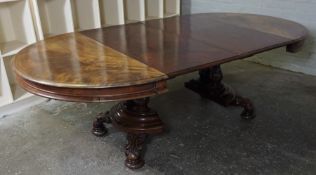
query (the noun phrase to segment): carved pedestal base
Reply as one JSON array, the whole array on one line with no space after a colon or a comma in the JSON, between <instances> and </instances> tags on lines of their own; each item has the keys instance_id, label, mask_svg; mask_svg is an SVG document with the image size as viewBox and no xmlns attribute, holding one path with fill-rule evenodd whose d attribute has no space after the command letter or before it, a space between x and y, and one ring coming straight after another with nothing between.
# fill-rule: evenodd
<instances>
[{"instance_id":1,"label":"carved pedestal base","mask_svg":"<svg viewBox=\"0 0 316 175\"><path fill-rule=\"evenodd\" d=\"M143 152L147 135L163 133L163 123L160 119L157 113L148 107L149 98L142 98L144 99L130 100L115 105L108 113L100 113L93 125L92 133L97 136L106 136L107 130L104 124L107 123L112 123L115 128L127 133L127 140L128 142L125 148L125 153L126 157L125 164L129 169L137 169L142 167L145 163L143 159ZM244 108L244 110L241 115L245 119L251 119L255 117L253 106L249 99L244 98L235 94L233 90L224 86L222 83L222 73L219 65L212 68L201 70L199 80L192 80L186 83L185 86L201 95L202 97L207 98L225 106L240 106Z\"/></svg>"},{"instance_id":2,"label":"carved pedestal base","mask_svg":"<svg viewBox=\"0 0 316 175\"><path fill-rule=\"evenodd\" d=\"M145 98L143 99L131 100L117 104L108 112L99 116L96 120L93 125L93 134L97 136L104 136L106 133L106 129L104 123L112 122L113 126L122 131L127 133L127 137L128 143L126 146L125 154L126 156L125 164L128 168L132 169L136 169L140 168L144 165L143 154L143 150L145 143L145 139L147 135L154 134L158 134L163 132L163 123L160 119L158 114L154 111L148 107L149 98Z\"/></svg>"},{"instance_id":3,"label":"carved pedestal base","mask_svg":"<svg viewBox=\"0 0 316 175\"><path fill-rule=\"evenodd\" d=\"M222 83L223 75L220 66L214 66L214 67L206 69L200 70L199 72L200 78L197 80L192 80L186 83L185 82L185 87L199 94L201 97L209 99L221 105L226 106L239 106L244 108L243 113L242 111L241 116L243 119L250 120L254 118L255 118L255 113L253 105L249 99L241 97L242 96L236 95L236 93L230 88L229 88Z\"/></svg>"}]
</instances>

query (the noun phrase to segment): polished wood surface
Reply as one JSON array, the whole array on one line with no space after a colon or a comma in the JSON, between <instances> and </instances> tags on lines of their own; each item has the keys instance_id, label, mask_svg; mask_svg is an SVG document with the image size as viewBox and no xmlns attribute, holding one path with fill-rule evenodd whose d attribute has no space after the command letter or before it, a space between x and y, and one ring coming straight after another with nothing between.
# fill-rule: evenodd
<instances>
[{"instance_id":1,"label":"polished wood surface","mask_svg":"<svg viewBox=\"0 0 316 175\"><path fill-rule=\"evenodd\" d=\"M209 13L205 14L186 15L164 19L152 20L145 23L139 23L100 29L97 29L81 32L85 35L138 60L150 66L155 68L171 77L234 60L243 58L272 49L284 46L288 46L288 51L297 51L301 45L295 43L302 43L307 35L307 31L302 25L283 19L265 16L245 14L221 13Z\"/></svg>"},{"instance_id":2,"label":"polished wood surface","mask_svg":"<svg viewBox=\"0 0 316 175\"><path fill-rule=\"evenodd\" d=\"M302 46L307 35L306 29L299 24L282 19L264 16L244 14L219 13L188 15L137 23L90 30L65 34L49 38L29 46L18 53L13 62L18 81L22 87L31 92L45 97L71 101L94 101L125 100L155 95L167 91L166 82L170 78L190 72L207 68L233 60L240 59L278 47L287 46L288 51L296 51Z\"/></svg>"},{"instance_id":3,"label":"polished wood surface","mask_svg":"<svg viewBox=\"0 0 316 175\"><path fill-rule=\"evenodd\" d=\"M245 31L257 31L291 39L298 40L304 39L306 37L307 31L305 27L295 22L284 19L268 16L252 14L228 13L204 13L200 14L178 16L172 18L153 20L146 22L146 27L157 28L170 32L180 34L188 34L189 31L191 34L195 34L195 31L207 32L204 30L213 30L213 28L217 28L216 33L221 35L225 34L229 34L231 33L226 33L225 28L232 28L229 30L237 30L233 33L237 33L241 29L245 29ZM175 27L175 23L178 23L180 30ZM194 38L194 35L190 36ZM223 31L219 29L224 29Z\"/></svg>"},{"instance_id":4,"label":"polished wood surface","mask_svg":"<svg viewBox=\"0 0 316 175\"><path fill-rule=\"evenodd\" d=\"M111 48L103 45L79 33L70 33L47 39L48 40L41 41L22 50L16 57L14 61L15 70L19 76L36 83L58 87L79 88L103 88L129 86L149 83L158 81L167 78L165 74Z\"/></svg>"}]
</instances>

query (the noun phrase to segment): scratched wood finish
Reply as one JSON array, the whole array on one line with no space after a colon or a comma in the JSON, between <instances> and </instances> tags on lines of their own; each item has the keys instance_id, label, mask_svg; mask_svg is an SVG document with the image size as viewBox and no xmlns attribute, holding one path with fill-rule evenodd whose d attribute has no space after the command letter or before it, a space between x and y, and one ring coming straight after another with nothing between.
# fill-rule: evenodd
<instances>
[{"instance_id":1,"label":"scratched wood finish","mask_svg":"<svg viewBox=\"0 0 316 175\"><path fill-rule=\"evenodd\" d=\"M207 14L196 14L148 21L145 23L138 23L127 25L100 29L96 29L82 32L83 34L136 59L148 65L157 69L171 77L238 59L246 58L252 55L287 45L289 51L297 51L302 44L307 35L307 31L302 25L283 19L265 16L245 14L227 13L209 13Z\"/></svg>"},{"instance_id":2,"label":"scratched wood finish","mask_svg":"<svg viewBox=\"0 0 316 175\"><path fill-rule=\"evenodd\" d=\"M103 88L129 86L133 85L144 84L161 80L166 79L166 75L132 58L99 43L85 36L78 33L70 33L50 38L32 45L18 53L14 61L15 70L19 76L36 83L52 86L74 88Z\"/></svg>"}]
</instances>

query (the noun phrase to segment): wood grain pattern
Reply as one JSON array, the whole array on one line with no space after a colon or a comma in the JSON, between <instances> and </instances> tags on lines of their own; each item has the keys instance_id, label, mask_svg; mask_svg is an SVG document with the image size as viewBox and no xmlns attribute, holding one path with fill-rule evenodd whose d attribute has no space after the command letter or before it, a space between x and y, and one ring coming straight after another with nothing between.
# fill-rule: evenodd
<instances>
[{"instance_id":1,"label":"wood grain pattern","mask_svg":"<svg viewBox=\"0 0 316 175\"><path fill-rule=\"evenodd\" d=\"M70 33L50 38L32 45L20 52L14 60L14 64L17 74L27 80L41 84L60 87L79 88L99 88L118 87L142 84L158 81L167 78L166 75L132 58L88 38L78 33Z\"/></svg>"},{"instance_id":2,"label":"wood grain pattern","mask_svg":"<svg viewBox=\"0 0 316 175\"><path fill-rule=\"evenodd\" d=\"M169 18L148 21L145 23L138 23L122 26L91 30L82 32L83 34L132 57L148 65L157 69L171 77L176 76L223 63L234 60L248 57L252 55L283 46L289 46L288 51L298 51L301 45L295 44L304 41L307 35L307 30L302 25L283 19L265 16L245 14L223 13L210 13L206 14L201 14L187 15Z\"/></svg>"},{"instance_id":3,"label":"wood grain pattern","mask_svg":"<svg viewBox=\"0 0 316 175\"><path fill-rule=\"evenodd\" d=\"M146 97L167 91L166 80L190 72L207 68L227 62L248 57L249 56L283 46L287 46L287 51L296 52L302 46L307 35L307 31L302 25L282 19L264 16L244 14L217 13L203 14L189 15L148 21L144 23L135 23L126 25L83 31L79 33L69 33L49 38L29 46L18 53L14 60L14 65L18 81L24 88L33 93L51 98L73 101L98 101L121 100Z\"/></svg>"}]
</instances>

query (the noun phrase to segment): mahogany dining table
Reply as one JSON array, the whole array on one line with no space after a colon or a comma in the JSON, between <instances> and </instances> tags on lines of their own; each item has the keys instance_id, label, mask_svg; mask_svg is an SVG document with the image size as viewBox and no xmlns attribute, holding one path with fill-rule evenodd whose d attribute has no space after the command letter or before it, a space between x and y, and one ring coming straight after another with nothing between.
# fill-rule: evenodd
<instances>
[{"instance_id":1,"label":"mahogany dining table","mask_svg":"<svg viewBox=\"0 0 316 175\"><path fill-rule=\"evenodd\" d=\"M223 76L220 65L224 63L249 57L256 54L285 46L287 52L297 52L303 45L308 33L305 27L299 24L288 20L267 16L251 14L227 13L206 13L204 14L186 15L121 25L63 34L47 38L31 45L20 51L14 59L13 64L17 82L27 91L40 96L53 99L76 102L98 102L121 101L107 112L99 114L93 124L92 133L97 136L105 136L107 132L105 123L112 123L115 128L127 133L127 144L125 148L126 159L125 164L128 168L135 169L142 167L144 163L143 157L146 138L150 135L162 133L164 129L164 125L157 112L148 106L150 97L167 92L167 81L178 76L197 71L199 72L199 78L185 83L185 87L197 93L202 97L206 98L225 106L239 106L244 108L240 116L247 121L255 118L255 111L251 101L236 94L231 88L227 88L222 82Z\"/></svg>"}]
</instances>

